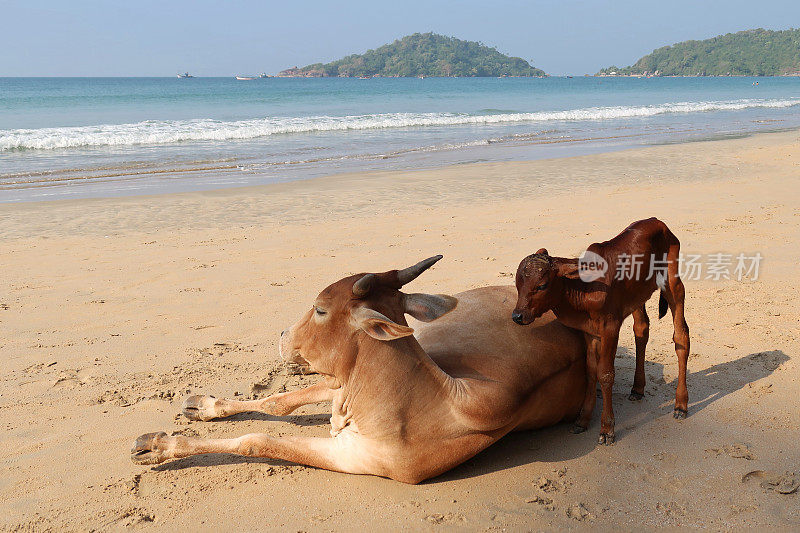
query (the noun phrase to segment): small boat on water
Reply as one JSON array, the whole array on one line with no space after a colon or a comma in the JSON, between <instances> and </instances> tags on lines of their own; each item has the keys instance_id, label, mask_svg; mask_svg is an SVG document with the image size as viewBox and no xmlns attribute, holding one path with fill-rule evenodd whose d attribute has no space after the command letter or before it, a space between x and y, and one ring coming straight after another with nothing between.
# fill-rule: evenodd
<instances>
[{"instance_id":1,"label":"small boat on water","mask_svg":"<svg viewBox=\"0 0 800 533\"><path fill-rule=\"evenodd\" d=\"M193 78L194 77L187 72L186 72L182 74L177 74L177 77L183 79L189 78Z\"/></svg>"},{"instance_id":2,"label":"small boat on water","mask_svg":"<svg viewBox=\"0 0 800 533\"><path fill-rule=\"evenodd\" d=\"M243 81L247 81L253 80L257 79L253 76L237 76L239 75L235 76L236 80Z\"/></svg>"},{"instance_id":3,"label":"small boat on water","mask_svg":"<svg viewBox=\"0 0 800 533\"><path fill-rule=\"evenodd\" d=\"M257 77L261 79L266 78L270 78L273 76L266 75L268 74L262 72L262 73Z\"/></svg>"}]
</instances>

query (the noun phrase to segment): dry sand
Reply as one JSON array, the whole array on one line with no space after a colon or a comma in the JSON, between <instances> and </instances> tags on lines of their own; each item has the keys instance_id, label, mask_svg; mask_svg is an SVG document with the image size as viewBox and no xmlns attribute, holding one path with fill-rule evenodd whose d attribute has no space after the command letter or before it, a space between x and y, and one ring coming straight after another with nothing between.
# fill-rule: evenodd
<instances>
[{"instance_id":1,"label":"dry sand","mask_svg":"<svg viewBox=\"0 0 800 533\"><path fill-rule=\"evenodd\" d=\"M800 395L798 389L800 190L800 133L784 132L739 139L654 147L585 157L533 162L462 165L431 171L347 175L272 186L192 194L0 206L0 345L3 355L0 389L0 529L115 529L127 526L163 530L519 529L701 527L728 529L761 526L800 528L800 495L786 494L800 478ZM440 252L446 258L412 285L413 291L456 292L487 284L506 284L520 259L543 245L556 255L575 255L591 242L610 238L633 220L660 216L680 238L685 253L760 252L765 257L758 281L687 281L687 316L693 339L689 365L690 417L680 422L671 417L676 369L669 319L656 321L656 298L647 304L652 318L645 400L634 404L626 399L633 377L633 337L629 322L624 326L618 355L615 394L618 442L612 447L597 447L598 414L587 434L571 435L567 425L512 435L448 474L415 487L376 477L345 475L273 461L205 455L155 467L134 466L128 449L137 435L159 429L193 435L230 437L248 433L327 435L327 405L309 406L284 419L257 414L209 423L189 422L177 416L182 398L189 393L250 396L255 382L260 395L313 383L316 376L289 376L277 360L277 334L307 309L320 289L350 272L395 269Z\"/></svg>"}]
</instances>

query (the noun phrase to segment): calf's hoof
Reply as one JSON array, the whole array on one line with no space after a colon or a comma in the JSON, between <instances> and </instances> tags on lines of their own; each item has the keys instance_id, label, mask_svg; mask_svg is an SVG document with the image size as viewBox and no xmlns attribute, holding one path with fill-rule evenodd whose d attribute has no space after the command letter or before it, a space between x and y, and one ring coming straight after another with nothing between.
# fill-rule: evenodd
<instances>
[{"instance_id":1,"label":"calf's hoof","mask_svg":"<svg viewBox=\"0 0 800 533\"><path fill-rule=\"evenodd\" d=\"M688 414L688 411L683 409L677 408L675 408L673 413L673 417L676 419L681 420L686 418Z\"/></svg>"},{"instance_id":2,"label":"calf's hoof","mask_svg":"<svg viewBox=\"0 0 800 533\"><path fill-rule=\"evenodd\" d=\"M576 423L571 429L572 434L578 434L586 431L587 427L581 425Z\"/></svg>"},{"instance_id":3,"label":"calf's hoof","mask_svg":"<svg viewBox=\"0 0 800 533\"><path fill-rule=\"evenodd\" d=\"M598 441L599 444L604 445L610 445L614 443L615 441L615 434L613 433L600 433Z\"/></svg>"},{"instance_id":4,"label":"calf's hoof","mask_svg":"<svg viewBox=\"0 0 800 533\"><path fill-rule=\"evenodd\" d=\"M182 408L182 412L188 419L198 421L208 421L222 416L217 406L217 399L213 396L194 395L187 398L184 402Z\"/></svg>"},{"instance_id":5,"label":"calf's hoof","mask_svg":"<svg viewBox=\"0 0 800 533\"><path fill-rule=\"evenodd\" d=\"M165 441L169 438L167 434L163 432L143 434L137 438L131 451L131 459L135 464L142 465L152 465L161 463L168 459L166 452L167 446Z\"/></svg>"},{"instance_id":6,"label":"calf's hoof","mask_svg":"<svg viewBox=\"0 0 800 533\"><path fill-rule=\"evenodd\" d=\"M628 398L631 401L639 401L643 399L644 395L643 393L639 393L637 392L632 390Z\"/></svg>"}]
</instances>

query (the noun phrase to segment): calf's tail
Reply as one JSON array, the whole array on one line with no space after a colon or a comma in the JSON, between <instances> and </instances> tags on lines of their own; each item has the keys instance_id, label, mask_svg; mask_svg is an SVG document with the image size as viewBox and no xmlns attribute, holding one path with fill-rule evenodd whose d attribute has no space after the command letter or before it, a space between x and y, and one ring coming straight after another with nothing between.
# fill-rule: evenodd
<instances>
[{"instance_id":1,"label":"calf's tail","mask_svg":"<svg viewBox=\"0 0 800 533\"><path fill-rule=\"evenodd\" d=\"M669 308L667 300L665 296L664 290L661 290L659 300L659 319L663 318L666 314Z\"/></svg>"}]
</instances>

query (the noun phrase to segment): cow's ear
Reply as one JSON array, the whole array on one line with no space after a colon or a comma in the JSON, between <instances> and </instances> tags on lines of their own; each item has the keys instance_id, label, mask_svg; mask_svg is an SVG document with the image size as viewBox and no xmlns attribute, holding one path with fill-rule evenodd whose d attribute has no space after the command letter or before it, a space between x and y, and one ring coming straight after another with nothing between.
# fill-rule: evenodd
<instances>
[{"instance_id":1,"label":"cow's ear","mask_svg":"<svg viewBox=\"0 0 800 533\"><path fill-rule=\"evenodd\" d=\"M358 307L353 310L351 315L356 325L372 337L378 340L387 341L398 339L407 336L411 335L415 332L412 328L398 324L382 314L374 310L364 307Z\"/></svg>"},{"instance_id":2,"label":"cow's ear","mask_svg":"<svg viewBox=\"0 0 800 533\"><path fill-rule=\"evenodd\" d=\"M446 314L451 311L456 307L458 300L451 296L439 294L435 295L416 293L405 295L405 311L406 313L423 322L430 322Z\"/></svg>"},{"instance_id":3,"label":"cow's ear","mask_svg":"<svg viewBox=\"0 0 800 533\"><path fill-rule=\"evenodd\" d=\"M549 256L549 254L546 248L540 248L536 253L536 255L542 255Z\"/></svg>"}]
</instances>

